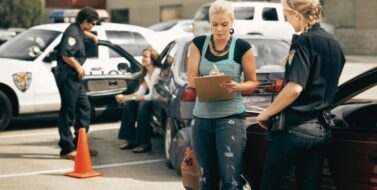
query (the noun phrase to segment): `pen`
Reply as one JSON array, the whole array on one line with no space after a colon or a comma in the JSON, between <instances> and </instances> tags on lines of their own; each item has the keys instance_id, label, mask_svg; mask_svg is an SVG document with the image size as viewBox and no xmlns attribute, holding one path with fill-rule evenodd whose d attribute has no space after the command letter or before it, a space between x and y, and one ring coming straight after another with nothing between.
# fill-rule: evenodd
<instances>
[{"instance_id":1,"label":"pen","mask_svg":"<svg viewBox=\"0 0 377 190\"><path fill-rule=\"evenodd\" d=\"M212 63L214 68L217 72L220 72L216 65L214 64L216 63Z\"/></svg>"}]
</instances>

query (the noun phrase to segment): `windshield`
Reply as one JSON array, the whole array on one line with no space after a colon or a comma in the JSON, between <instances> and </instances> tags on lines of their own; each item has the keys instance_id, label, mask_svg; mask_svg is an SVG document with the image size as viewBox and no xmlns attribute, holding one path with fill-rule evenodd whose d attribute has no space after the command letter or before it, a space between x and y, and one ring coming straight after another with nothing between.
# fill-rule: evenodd
<instances>
[{"instance_id":1,"label":"windshield","mask_svg":"<svg viewBox=\"0 0 377 190\"><path fill-rule=\"evenodd\" d=\"M237 20L253 20L254 16L254 7L236 7L234 8L235 18ZM194 20L199 21L209 21L209 6L202 6L195 15L194 18Z\"/></svg>"},{"instance_id":2,"label":"windshield","mask_svg":"<svg viewBox=\"0 0 377 190\"><path fill-rule=\"evenodd\" d=\"M17 59L21 60L32 61L38 57L48 46L61 32L56 31L31 29L21 33L17 36L0 46L0 57L3 58Z\"/></svg>"},{"instance_id":3,"label":"windshield","mask_svg":"<svg viewBox=\"0 0 377 190\"><path fill-rule=\"evenodd\" d=\"M261 67L265 67L276 66L283 68L282 62L284 58L288 55L289 48L289 44L286 42L281 40L267 39L253 39L247 38L249 39L245 39L252 47L254 52L255 60L256 58L257 69L261 69Z\"/></svg>"}]
</instances>

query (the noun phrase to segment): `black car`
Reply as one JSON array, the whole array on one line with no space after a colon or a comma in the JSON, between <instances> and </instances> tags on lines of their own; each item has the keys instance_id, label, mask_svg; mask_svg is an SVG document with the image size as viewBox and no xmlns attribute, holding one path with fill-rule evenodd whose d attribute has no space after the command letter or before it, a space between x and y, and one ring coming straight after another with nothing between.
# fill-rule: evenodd
<instances>
[{"instance_id":1,"label":"black car","mask_svg":"<svg viewBox=\"0 0 377 190\"><path fill-rule=\"evenodd\" d=\"M321 190L339 189L340 190L375 190L377 186L377 101L377 96L371 97L377 86L377 66L344 83L338 87L331 112L334 122L332 129L333 136L331 145L324 166L322 178ZM245 177L247 178L254 190L259 189L262 172L267 149L269 144L266 138L266 130L260 128L256 122L251 117L247 122L247 142L244 167L245 171ZM289 189L293 190L296 189L294 183L291 183ZM372 90L367 93L363 93L368 90ZM294 182L294 178L290 181Z\"/></svg>"},{"instance_id":2,"label":"black car","mask_svg":"<svg viewBox=\"0 0 377 190\"><path fill-rule=\"evenodd\" d=\"M165 99L163 106L164 121L162 124L165 131L165 154L167 163L169 167L175 168L176 172L180 175L180 166L182 162L184 152L186 147L191 145L191 127L187 127L191 125L193 107L196 99L196 93L195 89L189 88L187 80L187 65L189 46L193 38L189 37L175 40L169 44L162 53L162 58L163 68L160 81L156 86L158 91ZM245 106L248 112L252 112L257 109L256 104L261 105L265 104L271 101L271 93L280 90L278 86L274 85L283 78L284 67L281 63L284 58L288 53L289 47L289 43L281 39L258 36L238 36L250 43L253 48L257 66L257 78L261 83L256 91L243 93Z\"/></svg>"}]
</instances>

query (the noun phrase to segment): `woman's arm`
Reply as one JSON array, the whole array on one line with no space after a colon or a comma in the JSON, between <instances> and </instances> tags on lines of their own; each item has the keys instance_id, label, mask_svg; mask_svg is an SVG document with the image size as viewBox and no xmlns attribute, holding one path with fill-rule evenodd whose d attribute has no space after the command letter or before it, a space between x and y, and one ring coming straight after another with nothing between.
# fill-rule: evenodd
<instances>
[{"instance_id":1,"label":"woman's arm","mask_svg":"<svg viewBox=\"0 0 377 190\"><path fill-rule=\"evenodd\" d=\"M97 36L89 31L84 31L84 36L89 39L93 41L95 44L99 44L98 43L99 40Z\"/></svg>"},{"instance_id":2,"label":"woman's arm","mask_svg":"<svg viewBox=\"0 0 377 190\"><path fill-rule=\"evenodd\" d=\"M192 43L191 43L189 51L191 53L189 53L187 69L188 83L190 87L195 88L194 79L196 77L198 77L198 73L200 61L201 56L200 55L199 49Z\"/></svg>"},{"instance_id":3,"label":"woman's arm","mask_svg":"<svg viewBox=\"0 0 377 190\"><path fill-rule=\"evenodd\" d=\"M135 93L127 95L120 94L116 96L116 99L118 103L123 103L134 100L137 101L143 101L144 99L144 95L147 89L145 81L139 86L138 92L137 90Z\"/></svg>"},{"instance_id":4,"label":"woman's arm","mask_svg":"<svg viewBox=\"0 0 377 190\"><path fill-rule=\"evenodd\" d=\"M264 128L267 128L262 123L266 121L272 116L278 113L287 107L291 104L298 98L301 93L303 89L300 85L294 82L288 82L284 88L282 90L277 96L271 105L264 111L260 114L258 115L257 120L260 126Z\"/></svg>"}]
</instances>

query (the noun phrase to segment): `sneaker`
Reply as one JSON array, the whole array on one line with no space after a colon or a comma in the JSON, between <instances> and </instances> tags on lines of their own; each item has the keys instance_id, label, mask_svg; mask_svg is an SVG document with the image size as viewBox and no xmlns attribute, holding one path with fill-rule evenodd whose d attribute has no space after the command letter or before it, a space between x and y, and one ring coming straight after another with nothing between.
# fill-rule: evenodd
<instances>
[{"instance_id":1,"label":"sneaker","mask_svg":"<svg viewBox=\"0 0 377 190\"><path fill-rule=\"evenodd\" d=\"M98 155L98 151L95 149L89 149L90 156L93 157L97 156Z\"/></svg>"},{"instance_id":2,"label":"sneaker","mask_svg":"<svg viewBox=\"0 0 377 190\"><path fill-rule=\"evenodd\" d=\"M73 151L69 153L64 155L61 155L60 158L65 159L75 160L76 155L76 151Z\"/></svg>"}]
</instances>

